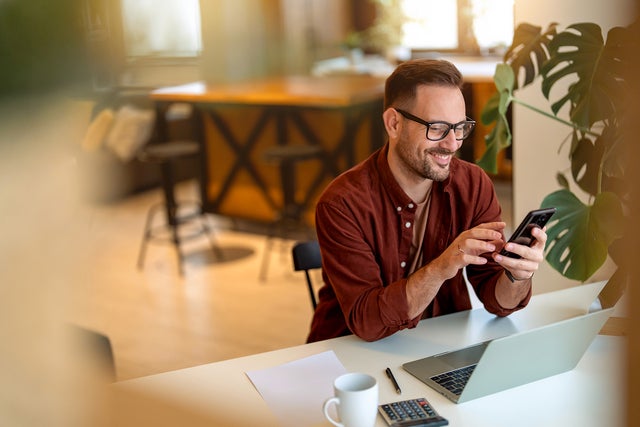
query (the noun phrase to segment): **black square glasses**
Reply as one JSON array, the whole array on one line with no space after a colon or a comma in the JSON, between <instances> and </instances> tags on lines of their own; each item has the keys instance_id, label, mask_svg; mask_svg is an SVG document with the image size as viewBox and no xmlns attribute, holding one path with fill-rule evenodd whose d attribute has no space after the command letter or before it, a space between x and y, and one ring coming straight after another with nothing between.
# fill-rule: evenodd
<instances>
[{"instance_id":1,"label":"black square glasses","mask_svg":"<svg viewBox=\"0 0 640 427\"><path fill-rule=\"evenodd\" d=\"M453 124L443 121L428 122L410 113L401 109L395 108L395 110L401 114L405 118L423 125L426 126L426 139L433 141L439 141L445 138L448 134L450 130L454 130L455 140L464 140L469 136L475 127L476 122L468 117L466 120Z\"/></svg>"}]
</instances>

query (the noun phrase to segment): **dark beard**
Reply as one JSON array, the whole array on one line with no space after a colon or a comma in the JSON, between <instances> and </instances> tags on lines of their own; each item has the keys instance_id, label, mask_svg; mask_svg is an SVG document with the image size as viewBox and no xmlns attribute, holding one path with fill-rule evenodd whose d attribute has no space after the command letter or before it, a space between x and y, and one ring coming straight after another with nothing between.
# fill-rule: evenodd
<instances>
[{"instance_id":1,"label":"dark beard","mask_svg":"<svg viewBox=\"0 0 640 427\"><path fill-rule=\"evenodd\" d=\"M436 182L441 182L447 179L449 175L449 168L444 169L439 166L435 164L432 164L426 159L423 165L423 170L424 174L423 177L432 180ZM434 148L436 149L426 150L428 154L436 154L452 155L456 154L451 151L439 148Z\"/></svg>"},{"instance_id":2,"label":"dark beard","mask_svg":"<svg viewBox=\"0 0 640 427\"><path fill-rule=\"evenodd\" d=\"M437 182L441 182L447 179L449 175L449 169L444 169L436 164L430 162L428 158L423 161L413 158L410 152L404 148L407 146L401 143L396 146L396 151L406 170L424 179L432 180ZM433 148L423 151L428 154L453 154L451 151L438 148Z\"/></svg>"}]
</instances>

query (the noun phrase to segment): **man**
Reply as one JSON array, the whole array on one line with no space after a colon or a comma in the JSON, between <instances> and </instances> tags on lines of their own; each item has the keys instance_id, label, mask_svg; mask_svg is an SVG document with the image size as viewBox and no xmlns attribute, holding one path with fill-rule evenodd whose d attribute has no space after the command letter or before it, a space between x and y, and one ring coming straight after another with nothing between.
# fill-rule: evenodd
<instances>
[{"instance_id":1,"label":"man","mask_svg":"<svg viewBox=\"0 0 640 427\"><path fill-rule=\"evenodd\" d=\"M500 206L491 180L479 167L453 156L476 124L466 117L461 74L450 62L435 60L413 60L401 64L386 81L383 119L388 138L387 144L364 161L335 179L322 194L316 209L316 227L322 255L324 287L320 291L308 341L312 342L353 333L367 341L380 339L403 329L415 327L421 319L469 309L471 305L463 274L465 266L469 281L487 310L499 316L505 316L526 306L531 296L531 278L542 260L547 237L543 228L531 232L536 239L531 247L510 243L505 248L523 258L519 259L504 257L497 253L505 246Z\"/></svg>"}]
</instances>

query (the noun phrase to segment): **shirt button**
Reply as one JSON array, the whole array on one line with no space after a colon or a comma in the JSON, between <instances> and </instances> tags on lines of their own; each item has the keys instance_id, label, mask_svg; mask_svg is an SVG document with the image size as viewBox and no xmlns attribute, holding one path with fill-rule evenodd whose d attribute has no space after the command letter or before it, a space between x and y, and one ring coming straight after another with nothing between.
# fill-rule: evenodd
<instances>
[{"instance_id":1,"label":"shirt button","mask_svg":"<svg viewBox=\"0 0 640 427\"><path fill-rule=\"evenodd\" d=\"M399 206L396 208L399 213L402 209L403 208Z\"/></svg>"},{"instance_id":2,"label":"shirt button","mask_svg":"<svg viewBox=\"0 0 640 427\"><path fill-rule=\"evenodd\" d=\"M406 267L406 262L404 261L403 260L400 264L400 265L402 268Z\"/></svg>"},{"instance_id":3,"label":"shirt button","mask_svg":"<svg viewBox=\"0 0 640 427\"><path fill-rule=\"evenodd\" d=\"M411 226L411 222L406 222L405 225L406 228L410 228Z\"/></svg>"},{"instance_id":4,"label":"shirt button","mask_svg":"<svg viewBox=\"0 0 640 427\"><path fill-rule=\"evenodd\" d=\"M412 203L408 204L408 208L410 208L410 209L414 207L414 205L415 204Z\"/></svg>"}]
</instances>

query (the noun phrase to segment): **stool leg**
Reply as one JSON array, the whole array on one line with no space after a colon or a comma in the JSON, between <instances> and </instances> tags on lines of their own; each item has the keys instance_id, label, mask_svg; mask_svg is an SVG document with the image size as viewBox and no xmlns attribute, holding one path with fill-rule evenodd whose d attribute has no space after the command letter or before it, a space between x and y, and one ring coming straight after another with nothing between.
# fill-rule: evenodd
<instances>
[{"instance_id":1,"label":"stool leg","mask_svg":"<svg viewBox=\"0 0 640 427\"><path fill-rule=\"evenodd\" d=\"M214 241L214 239L212 239L213 229L209 226L208 221L206 216L203 212L200 216L202 228L208 239L213 252L214 252L215 256L221 260L223 259L223 254L219 247Z\"/></svg>"},{"instance_id":2,"label":"stool leg","mask_svg":"<svg viewBox=\"0 0 640 427\"><path fill-rule=\"evenodd\" d=\"M138 269L142 269L146 253L146 249L147 243L151 235L151 228L152 220L156 210L157 210L157 205L149 209L145 222L141 244L139 251L138 257L137 264Z\"/></svg>"},{"instance_id":3,"label":"stool leg","mask_svg":"<svg viewBox=\"0 0 640 427\"><path fill-rule=\"evenodd\" d=\"M266 242L260 271L259 280L261 281L265 281L267 276L268 271L268 267L271 249L273 243L271 238L268 238Z\"/></svg>"},{"instance_id":4,"label":"stool leg","mask_svg":"<svg viewBox=\"0 0 640 427\"><path fill-rule=\"evenodd\" d=\"M270 226L265 243L265 247L259 276L259 281L265 281L267 277L268 268L270 260L270 256L272 249L273 245L273 241L278 232L280 225L280 219L278 221L270 225Z\"/></svg>"},{"instance_id":5,"label":"stool leg","mask_svg":"<svg viewBox=\"0 0 640 427\"><path fill-rule=\"evenodd\" d=\"M184 272L183 269L183 258L180 249L180 244L178 228L177 211L177 204L175 199L173 174L171 161L162 162L162 183L165 200L166 214L166 220L168 225L171 229L172 235L172 240L177 253L179 274L182 276Z\"/></svg>"},{"instance_id":6,"label":"stool leg","mask_svg":"<svg viewBox=\"0 0 640 427\"><path fill-rule=\"evenodd\" d=\"M182 251L181 253L180 246L180 242L179 240L177 227L173 227L172 234L173 232L173 241L177 255L178 265L179 275L182 276L184 275L183 260Z\"/></svg>"},{"instance_id":7,"label":"stool leg","mask_svg":"<svg viewBox=\"0 0 640 427\"><path fill-rule=\"evenodd\" d=\"M281 186L283 193L283 203L282 208L276 221L272 224L268 234L259 277L260 281L265 281L270 260L270 255L273 245L273 240L277 235L284 239L290 231L296 230L300 223L301 215L300 205L296 201L295 197L296 191L296 176L295 163L287 160L282 160L280 167L280 176Z\"/></svg>"},{"instance_id":8,"label":"stool leg","mask_svg":"<svg viewBox=\"0 0 640 427\"><path fill-rule=\"evenodd\" d=\"M283 161L280 169L281 179L281 183L283 191L283 214L284 220L290 219L297 220L298 212L295 196L295 165L291 162L287 161Z\"/></svg>"}]
</instances>

